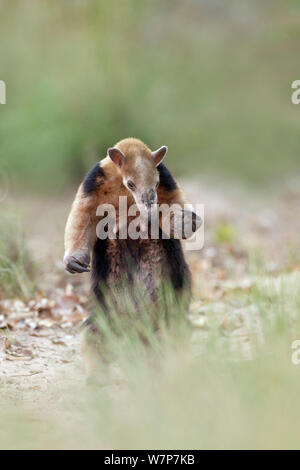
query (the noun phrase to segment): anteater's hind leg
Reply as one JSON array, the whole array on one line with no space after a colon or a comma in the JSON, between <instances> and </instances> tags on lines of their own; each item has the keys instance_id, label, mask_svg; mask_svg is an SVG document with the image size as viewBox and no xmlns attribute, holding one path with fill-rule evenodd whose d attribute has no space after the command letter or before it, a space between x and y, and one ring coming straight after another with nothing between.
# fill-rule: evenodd
<instances>
[{"instance_id":1,"label":"anteater's hind leg","mask_svg":"<svg viewBox=\"0 0 300 470\"><path fill-rule=\"evenodd\" d=\"M180 299L185 297L189 300L189 295L185 296L184 293L189 293L190 279L189 269L185 262L180 242L179 240L146 239L132 240L98 240L95 245L92 266L92 283L94 292L101 307L102 312L98 310L90 318L84 333L83 344L83 354L88 375L98 377L107 362L105 335L101 332L97 319L97 315L105 315L108 325L111 319L111 313L109 309L113 308L114 314L126 316L126 301L137 312L146 312L153 315L154 327L158 322L158 316L161 312L166 319L175 311L171 304L159 304L166 299L157 296L160 288L172 289L175 293L175 298ZM187 310L184 306L181 310L184 317ZM128 322L132 321L128 315ZM124 290L124 281L126 285ZM134 322L131 327L135 326Z\"/></svg>"},{"instance_id":2,"label":"anteater's hind leg","mask_svg":"<svg viewBox=\"0 0 300 470\"><path fill-rule=\"evenodd\" d=\"M96 319L101 315L105 315L108 325L110 321L111 308L117 311L119 307L118 304L122 304L116 295L125 277L129 283L131 280L130 273L128 269L128 264L130 261L131 253L128 249L126 240L102 240L98 239L94 247L92 262L92 288L99 305L93 305L93 310L89 318L85 324L82 334L82 355L88 379L91 383L107 381L107 372L110 359L107 354L107 347L105 335Z\"/></svg>"}]
</instances>

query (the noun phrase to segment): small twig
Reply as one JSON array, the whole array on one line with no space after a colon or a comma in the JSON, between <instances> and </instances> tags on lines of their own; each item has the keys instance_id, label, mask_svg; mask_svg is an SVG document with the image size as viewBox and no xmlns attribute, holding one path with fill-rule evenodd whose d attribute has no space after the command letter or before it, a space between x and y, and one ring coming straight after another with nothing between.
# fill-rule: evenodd
<instances>
[{"instance_id":1,"label":"small twig","mask_svg":"<svg viewBox=\"0 0 300 470\"><path fill-rule=\"evenodd\" d=\"M42 371L36 371L38 372L34 372L30 374L25 374L13 375L8 376L10 377L28 377L36 375L42 373Z\"/></svg>"}]
</instances>

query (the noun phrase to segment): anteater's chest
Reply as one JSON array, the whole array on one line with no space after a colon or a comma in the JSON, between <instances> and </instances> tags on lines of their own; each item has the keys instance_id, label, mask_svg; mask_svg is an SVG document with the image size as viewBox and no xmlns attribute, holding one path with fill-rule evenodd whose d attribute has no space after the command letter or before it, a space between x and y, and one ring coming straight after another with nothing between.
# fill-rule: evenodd
<instances>
[{"instance_id":1,"label":"anteater's chest","mask_svg":"<svg viewBox=\"0 0 300 470\"><path fill-rule=\"evenodd\" d=\"M108 284L124 279L131 281L139 281L151 292L156 289L159 282L164 278L168 277L170 270L168 266L167 257L165 250L163 246L162 240L141 239L135 240L127 239L129 240L107 240L106 254L108 266L108 270L106 279Z\"/></svg>"},{"instance_id":2,"label":"anteater's chest","mask_svg":"<svg viewBox=\"0 0 300 470\"><path fill-rule=\"evenodd\" d=\"M128 283L129 289L131 284L138 284L147 290L148 294L155 298L157 290L161 283L165 284L170 283L176 291L181 291L185 286L188 287L190 283L190 274L189 269L185 261L180 241L179 240L149 239L142 239L134 240L130 239L122 240L107 239L103 240L98 239L94 247L92 263L92 271L93 289L100 302L103 298L102 285L117 287L118 283Z\"/></svg>"}]
</instances>

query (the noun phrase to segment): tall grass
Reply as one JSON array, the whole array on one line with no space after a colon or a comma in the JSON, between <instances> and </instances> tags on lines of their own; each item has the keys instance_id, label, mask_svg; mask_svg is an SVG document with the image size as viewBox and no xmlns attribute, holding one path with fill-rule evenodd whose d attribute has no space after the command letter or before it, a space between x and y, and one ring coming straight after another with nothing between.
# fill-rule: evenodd
<instances>
[{"instance_id":1,"label":"tall grass","mask_svg":"<svg viewBox=\"0 0 300 470\"><path fill-rule=\"evenodd\" d=\"M2 212L0 215L0 298L10 298L15 297L28 298L32 295L34 288L34 273L35 269L28 250L22 226L17 216L7 212Z\"/></svg>"},{"instance_id":2,"label":"tall grass","mask_svg":"<svg viewBox=\"0 0 300 470\"><path fill-rule=\"evenodd\" d=\"M110 345L115 354L115 360L122 378L118 384L92 389L66 387L65 395L55 410L60 412L51 416L45 412L14 411L1 408L0 446L12 448L159 448L187 449L210 448L299 448L298 435L298 426L300 411L298 396L300 382L299 367L291 363L291 342L300 335L299 313L300 301L298 286L300 278L298 272L268 281L257 281L254 290L246 295L245 305L252 305L252 313L246 322L246 335L242 338L236 331L214 326L203 332L196 342L199 348L195 350L191 343L179 338L175 342L163 341L160 346L160 354L153 354L149 362L149 351L145 345L132 339L130 344L121 344L118 338L111 339ZM244 354L244 346L247 342L250 353ZM235 320L241 324L241 319L239 314Z\"/></svg>"}]
</instances>

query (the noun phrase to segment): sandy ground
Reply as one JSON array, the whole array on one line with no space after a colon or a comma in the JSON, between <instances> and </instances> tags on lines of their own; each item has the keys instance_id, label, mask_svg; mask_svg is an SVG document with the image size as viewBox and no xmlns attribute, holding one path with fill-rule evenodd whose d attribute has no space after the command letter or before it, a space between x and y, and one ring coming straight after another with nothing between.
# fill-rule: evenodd
<instances>
[{"instance_id":1,"label":"sandy ground","mask_svg":"<svg viewBox=\"0 0 300 470\"><path fill-rule=\"evenodd\" d=\"M0 304L0 384L6 386L0 388L0 404L20 401L27 403L38 403L39 398L47 399L49 407L60 399L59 388L67 377L69 383L83 384L85 379L80 353L80 326L88 313L89 275L68 275L64 272L62 263L64 226L73 195L69 194L61 199L24 197L7 198L2 205L22 214L31 252L41 268L38 283L39 292L34 299L24 302L19 299L1 299ZM294 216L299 213L300 203L300 185L292 181L281 189L259 193L232 186L222 187L216 183L189 181L181 181L192 204L201 203L205 205L205 245L201 251L187 252L187 258L193 272L194 296L191 312L196 325L204 331L208 308L217 312L224 321L233 312L245 310L241 305L228 304L224 297L228 290L252 288L249 275L249 252L258 251L263 260L262 267L265 274L274 277L285 271L292 271L299 268L300 254L300 219ZM219 241L218 228L229 232L229 240Z\"/></svg>"}]
</instances>

